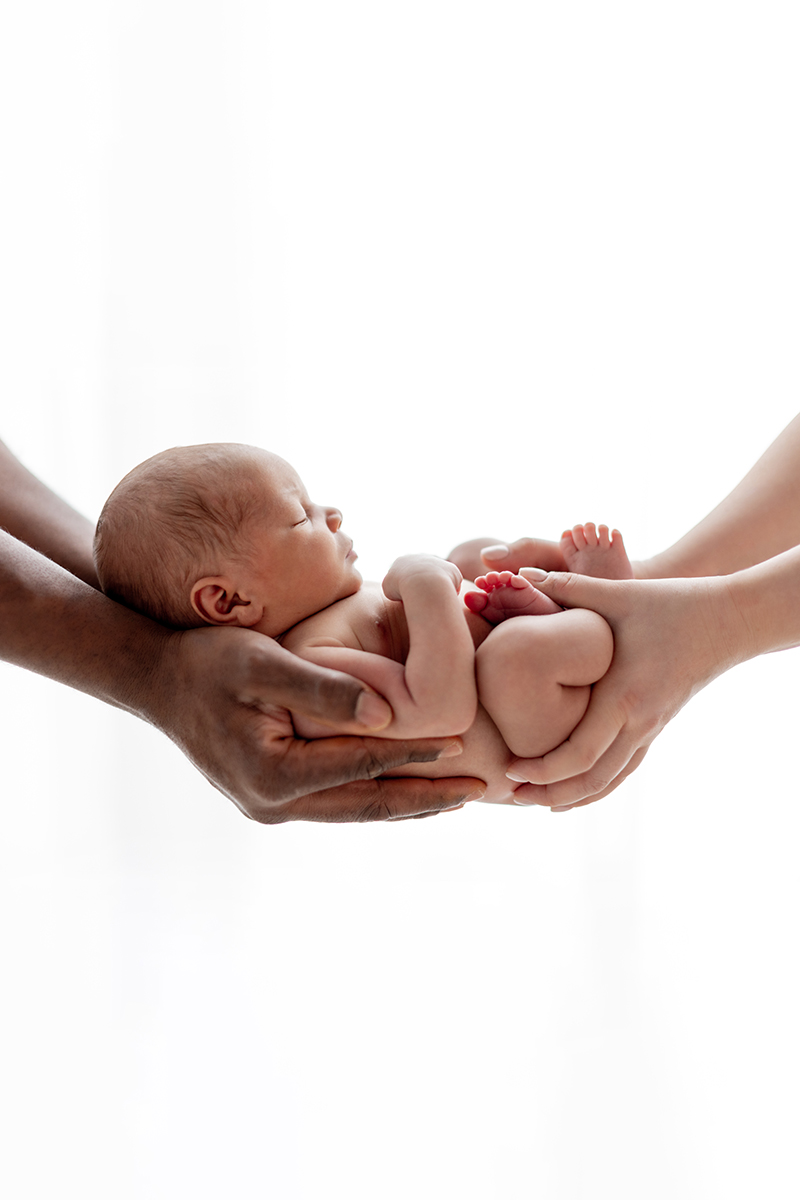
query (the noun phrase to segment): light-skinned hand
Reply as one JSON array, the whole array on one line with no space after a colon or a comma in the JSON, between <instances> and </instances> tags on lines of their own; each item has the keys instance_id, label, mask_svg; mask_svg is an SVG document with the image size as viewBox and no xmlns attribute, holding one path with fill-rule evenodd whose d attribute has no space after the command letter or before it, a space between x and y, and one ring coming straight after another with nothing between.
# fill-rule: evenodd
<instances>
[{"instance_id":1,"label":"light-skinned hand","mask_svg":"<svg viewBox=\"0 0 800 1200\"><path fill-rule=\"evenodd\" d=\"M726 578L614 581L520 567L519 573L561 606L589 608L603 616L611 627L615 643L614 658L606 675L594 685L588 710L567 741L541 758L515 761L508 770L512 778L530 781L515 793L515 802L545 805L558 810L592 802L612 792L641 762L650 744L683 705L713 678L742 658L730 633L739 621Z\"/></svg>"},{"instance_id":2,"label":"light-skinned hand","mask_svg":"<svg viewBox=\"0 0 800 1200\"><path fill-rule=\"evenodd\" d=\"M481 552L481 558L487 569L500 571L505 569L518 574L521 567L537 567L545 571L557 571L564 572L568 569L562 551L558 543L546 540L526 537L511 543L485 547Z\"/></svg>"}]
</instances>

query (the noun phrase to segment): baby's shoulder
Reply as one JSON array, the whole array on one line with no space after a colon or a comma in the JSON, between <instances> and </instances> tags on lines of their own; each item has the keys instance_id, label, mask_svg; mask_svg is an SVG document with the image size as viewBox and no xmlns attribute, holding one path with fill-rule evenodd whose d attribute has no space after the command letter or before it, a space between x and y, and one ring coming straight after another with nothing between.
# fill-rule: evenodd
<instances>
[{"instance_id":1,"label":"baby's shoulder","mask_svg":"<svg viewBox=\"0 0 800 1200\"><path fill-rule=\"evenodd\" d=\"M366 582L355 594L337 602L294 626L278 639L285 648L294 652L311 645L340 645L389 657L395 657L393 650L393 623L388 610L390 606L378 584Z\"/></svg>"}]
</instances>

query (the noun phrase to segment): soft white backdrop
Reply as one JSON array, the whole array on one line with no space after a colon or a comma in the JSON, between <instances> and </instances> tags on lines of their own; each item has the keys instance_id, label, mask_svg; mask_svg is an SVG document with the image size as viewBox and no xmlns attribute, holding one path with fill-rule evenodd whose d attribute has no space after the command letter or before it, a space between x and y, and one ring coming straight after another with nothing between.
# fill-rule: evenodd
<instances>
[{"instance_id":1,"label":"soft white backdrop","mask_svg":"<svg viewBox=\"0 0 800 1200\"><path fill-rule=\"evenodd\" d=\"M317 498L341 506L368 578L410 549L444 553L465 536L557 535L565 524L594 518L620 526L635 557L670 544L728 491L798 409L800 20L792 3L368 3L50 3L5 4L0 51L1 434L28 465L89 516L132 464L170 444L222 439L262 443L293 461ZM604 803L566 815L476 805L459 814L387 827L257 826L242 819L157 732L88 698L7 666L0 671L3 736L1 1186L15 1200L54 1196L98 1200L313 1200L660 1199L797 1195L797 849L797 657L794 651L745 666L711 686L666 730L635 777Z\"/></svg>"}]
</instances>

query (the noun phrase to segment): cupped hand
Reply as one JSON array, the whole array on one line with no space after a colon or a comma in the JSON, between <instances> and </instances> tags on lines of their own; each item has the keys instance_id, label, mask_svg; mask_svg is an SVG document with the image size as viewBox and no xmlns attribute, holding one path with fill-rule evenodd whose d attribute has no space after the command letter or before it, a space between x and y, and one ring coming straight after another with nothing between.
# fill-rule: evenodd
<instances>
[{"instance_id":1,"label":"cupped hand","mask_svg":"<svg viewBox=\"0 0 800 1200\"><path fill-rule=\"evenodd\" d=\"M726 578L610 581L569 574L548 574L523 568L519 572L560 605L590 609L602 615L612 628L615 646L612 664L605 676L593 686L590 703L584 716L567 741L539 759L516 760L508 770L512 778L530 781L515 793L516 803L541 804L558 810L592 802L610 793L638 766L654 738L696 692L743 657L739 615L731 598Z\"/></svg>"},{"instance_id":2,"label":"cupped hand","mask_svg":"<svg viewBox=\"0 0 800 1200\"><path fill-rule=\"evenodd\" d=\"M379 733L392 717L388 704L351 676L318 667L297 657L263 635L244 630L208 628L172 634L166 638L142 714L168 734L206 778L253 820L269 824L301 819L333 822L382 820L432 814L457 807L485 791L483 782L474 778L426 779L378 779L379 775L410 762L426 762L461 753L460 738L395 741L380 739ZM295 738L289 709L338 728L336 736L310 741ZM353 736L341 736L339 730L349 725Z\"/></svg>"}]
</instances>

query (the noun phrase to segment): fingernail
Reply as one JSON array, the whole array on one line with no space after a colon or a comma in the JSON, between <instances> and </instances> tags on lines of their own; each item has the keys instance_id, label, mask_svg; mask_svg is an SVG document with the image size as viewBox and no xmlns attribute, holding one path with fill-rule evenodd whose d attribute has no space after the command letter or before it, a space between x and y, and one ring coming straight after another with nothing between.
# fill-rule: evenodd
<instances>
[{"instance_id":1,"label":"fingernail","mask_svg":"<svg viewBox=\"0 0 800 1200\"><path fill-rule=\"evenodd\" d=\"M509 553L509 548L503 544L499 544L484 548L481 553L483 557L493 559L499 559L508 557Z\"/></svg>"},{"instance_id":2,"label":"fingernail","mask_svg":"<svg viewBox=\"0 0 800 1200\"><path fill-rule=\"evenodd\" d=\"M515 805L522 806L531 806L535 804L535 801L532 799L523 798L519 798L515 795L511 796Z\"/></svg>"},{"instance_id":3,"label":"fingernail","mask_svg":"<svg viewBox=\"0 0 800 1200\"><path fill-rule=\"evenodd\" d=\"M464 799L464 804L474 801L479 801L483 799L486 791L478 789L467 795Z\"/></svg>"},{"instance_id":4,"label":"fingernail","mask_svg":"<svg viewBox=\"0 0 800 1200\"><path fill-rule=\"evenodd\" d=\"M392 716L392 710L385 700L373 693L363 691L358 701L355 712L356 721L367 729L380 729L388 724Z\"/></svg>"},{"instance_id":5,"label":"fingernail","mask_svg":"<svg viewBox=\"0 0 800 1200\"><path fill-rule=\"evenodd\" d=\"M515 773L512 771L506 771L506 777L511 780L515 782L524 783L529 781L519 774Z\"/></svg>"},{"instance_id":6,"label":"fingernail","mask_svg":"<svg viewBox=\"0 0 800 1200\"><path fill-rule=\"evenodd\" d=\"M463 750L463 743L459 740L455 740L445 745L438 755L439 759L457 756L461 754Z\"/></svg>"},{"instance_id":7,"label":"fingernail","mask_svg":"<svg viewBox=\"0 0 800 1200\"><path fill-rule=\"evenodd\" d=\"M524 567L520 569L519 574L530 581L533 580L540 582L546 579L549 573L537 567Z\"/></svg>"}]
</instances>

